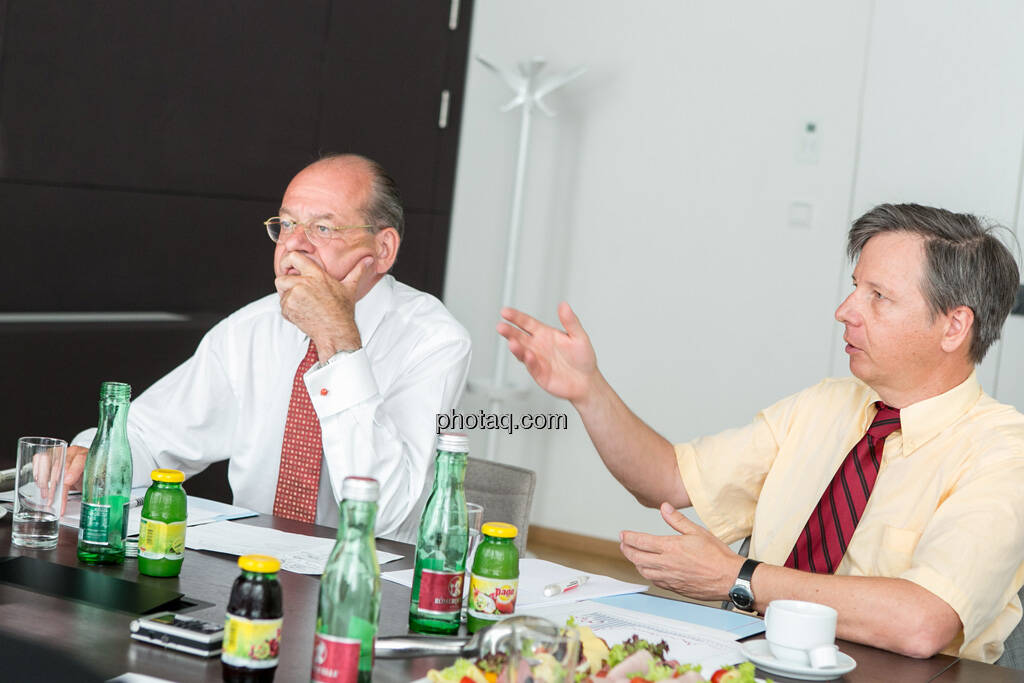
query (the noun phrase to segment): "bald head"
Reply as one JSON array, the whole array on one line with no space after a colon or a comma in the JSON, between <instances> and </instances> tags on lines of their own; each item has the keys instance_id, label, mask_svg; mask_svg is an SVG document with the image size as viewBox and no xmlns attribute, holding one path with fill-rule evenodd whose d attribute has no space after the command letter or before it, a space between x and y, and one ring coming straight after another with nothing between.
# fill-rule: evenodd
<instances>
[{"instance_id":1,"label":"bald head","mask_svg":"<svg viewBox=\"0 0 1024 683\"><path fill-rule=\"evenodd\" d=\"M295 177L294 182L307 172L323 171L328 174L337 185L339 191L345 191L353 206L359 206L366 223L372 226L375 232L387 227L394 228L400 238L404 237L404 212L397 184L377 162L357 154L334 154L325 156L308 166Z\"/></svg>"}]
</instances>

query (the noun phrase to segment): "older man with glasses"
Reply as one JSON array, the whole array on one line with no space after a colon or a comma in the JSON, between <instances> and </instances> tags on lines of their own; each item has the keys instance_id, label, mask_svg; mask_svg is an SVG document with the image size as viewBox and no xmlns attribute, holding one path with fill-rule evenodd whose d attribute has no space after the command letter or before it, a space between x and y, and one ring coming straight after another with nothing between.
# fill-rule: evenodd
<instances>
[{"instance_id":1,"label":"older man with glasses","mask_svg":"<svg viewBox=\"0 0 1024 683\"><path fill-rule=\"evenodd\" d=\"M193 475L214 461L229 460L229 479L235 504L284 517L336 526L342 481L348 475L373 476L382 484L376 533L404 540L415 539L415 507L431 469L435 416L454 408L463 390L470 360L470 336L437 299L394 280L388 273L396 259L404 230L403 210L394 181L373 161L354 155L336 155L317 161L301 171L286 188L279 214L264 223L274 243L275 293L256 301L225 318L206 334L193 356L134 400L128 417L136 486L148 482L151 469L169 466ZM69 481L79 481L93 429L79 434L69 452Z\"/></svg>"}]
</instances>

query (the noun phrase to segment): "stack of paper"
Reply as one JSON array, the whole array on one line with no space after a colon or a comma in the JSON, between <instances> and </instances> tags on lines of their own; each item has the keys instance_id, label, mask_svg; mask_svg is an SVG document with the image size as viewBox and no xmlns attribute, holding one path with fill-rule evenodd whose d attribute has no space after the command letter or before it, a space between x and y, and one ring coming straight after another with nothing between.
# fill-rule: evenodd
<instances>
[{"instance_id":1,"label":"stack of paper","mask_svg":"<svg viewBox=\"0 0 1024 683\"><path fill-rule=\"evenodd\" d=\"M528 558L520 560L519 568L520 572L517 598L516 602L517 610L530 606L544 606L564 604L597 598L646 591L647 585L633 584L596 574L589 574L586 583L576 589L549 597L544 595L544 588L550 584L566 582L584 573L552 562L538 559ZM413 569L383 572L381 578L411 588L413 581Z\"/></svg>"},{"instance_id":2,"label":"stack of paper","mask_svg":"<svg viewBox=\"0 0 1024 683\"><path fill-rule=\"evenodd\" d=\"M267 554L279 559L284 570L306 574L322 574L336 540L284 532L278 530L224 521L189 528L185 541L187 549L205 550L235 555L254 553ZM377 555L378 563L383 564L398 559L403 556L378 550Z\"/></svg>"},{"instance_id":3,"label":"stack of paper","mask_svg":"<svg viewBox=\"0 0 1024 683\"><path fill-rule=\"evenodd\" d=\"M194 526L211 522L256 516L257 512L248 509L202 498L187 495L187 526ZM141 523L141 508L147 487L133 487L130 506L127 536L135 536L139 534ZM71 496L68 500L65 512L61 519L61 524L73 528L79 528L81 501L80 496Z\"/></svg>"},{"instance_id":4,"label":"stack of paper","mask_svg":"<svg viewBox=\"0 0 1024 683\"><path fill-rule=\"evenodd\" d=\"M563 624L571 616L579 626L587 626L610 645L622 642L634 635L653 643L665 640L669 647L667 656L684 664L700 664L706 676L727 664L735 664L746 660L738 643L736 634L693 623L664 618L650 614L591 601L586 601L573 604L519 609L518 603L516 613L530 614L546 618L557 624Z\"/></svg>"}]
</instances>

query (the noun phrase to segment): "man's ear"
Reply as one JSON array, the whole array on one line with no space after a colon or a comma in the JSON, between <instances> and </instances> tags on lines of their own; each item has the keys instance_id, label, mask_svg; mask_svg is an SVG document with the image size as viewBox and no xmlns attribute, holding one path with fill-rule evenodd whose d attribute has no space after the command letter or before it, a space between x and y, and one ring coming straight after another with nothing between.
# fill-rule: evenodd
<instances>
[{"instance_id":1,"label":"man's ear","mask_svg":"<svg viewBox=\"0 0 1024 683\"><path fill-rule=\"evenodd\" d=\"M973 337L972 333L974 320L974 312L970 307L962 305L953 309L945 314L947 321L941 344L942 349L948 353L954 352L962 347L969 353L969 348Z\"/></svg>"},{"instance_id":2,"label":"man's ear","mask_svg":"<svg viewBox=\"0 0 1024 683\"><path fill-rule=\"evenodd\" d=\"M396 229L392 227L385 227L380 230L374 235L376 254L376 273L382 275L388 272L395 262L400 244L401 239Z\"/></svg>"}]
</instances>

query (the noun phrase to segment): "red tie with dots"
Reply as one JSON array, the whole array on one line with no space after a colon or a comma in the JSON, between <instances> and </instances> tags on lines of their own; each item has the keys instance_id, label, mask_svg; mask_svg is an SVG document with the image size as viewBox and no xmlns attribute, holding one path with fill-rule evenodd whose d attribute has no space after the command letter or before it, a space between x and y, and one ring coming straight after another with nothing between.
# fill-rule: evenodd
<instances>
[{"instance_id":1,"label":"red tie with dots","mask_svg":"<svg viewBox=\"0 0 1024 683\"><path fill-rule=\"evenodd\" d=\"M284 433L278 481L273 510L274 516L314 523L316 515L322 453L322 445L320 423L307 391L303 376L318 359L317 348L311 339L306 355L300 363L295 373Z\"/></svg>"},{"instance_id":2,"label":"red tie with dots","mask_svg":"<svg viewBox=\"0 0 1024 683\"><path fill-rule=\"evenodd\" d=\"M865 507L876 480L886 437L900 427L899 410L876 401L878 412L867 432L848 454L810 517L785 564L786 567L819 573L833 573L841 561Z\"/></svg>"}]
</instances>

